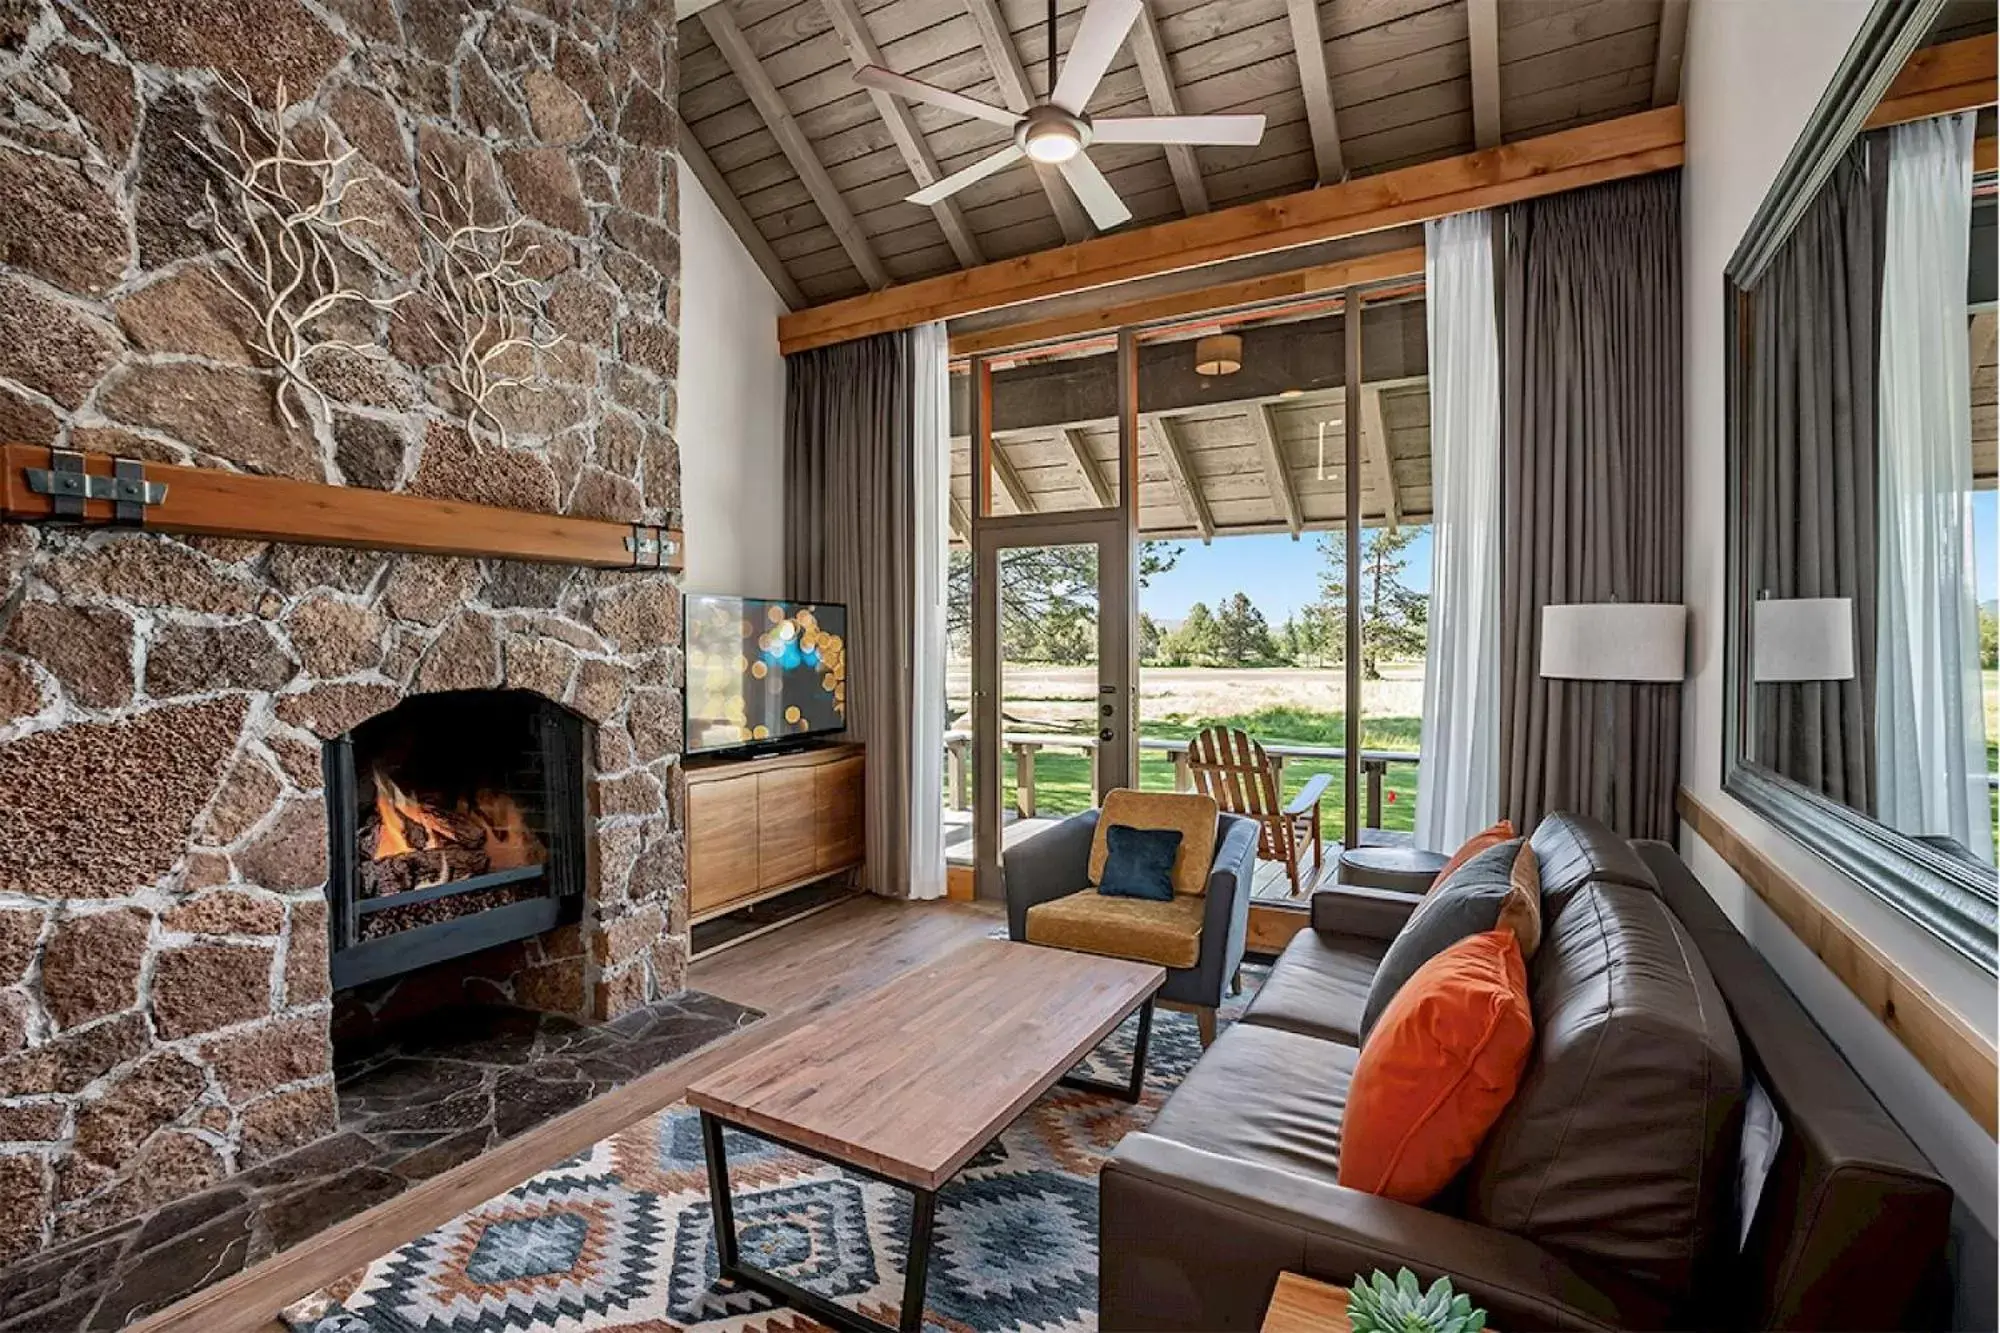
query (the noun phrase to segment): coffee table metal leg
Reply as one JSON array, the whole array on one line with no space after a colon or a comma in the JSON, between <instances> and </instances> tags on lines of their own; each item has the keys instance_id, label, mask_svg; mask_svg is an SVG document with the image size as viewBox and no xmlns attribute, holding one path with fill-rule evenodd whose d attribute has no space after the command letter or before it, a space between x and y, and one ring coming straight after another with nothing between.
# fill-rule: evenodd
<instances>
[{"instance_id":1,"label":"coffee table metal leg","mask_svg":"<svg viewBox=\"0 0 2000 1333\"><path fill-rule=\"evenodd\" d=\"M1132 1066L1129 1082L1122 1084L1066 1073L1058 1082L1063 1086L1112 1096L1128 1102L1137 1103L1142 1095L1155 1001L1150 996L1138 1010L1138 1025L1134 1043Z\"/></svg>"},{"instance_id":2,"label":"coffee table metal leg","mask_svg":"<svg viewBox=\"0 0 2000 1333\"><path fill-rule=\"evenodd\" d=\"M897 1328L856 1312L741 1258L729 1186L724 1121L704 1110L700 1115L711 1200L719 1276L777 1299L833 1327L855 1333L919 1333L923 1325L928 1267L936 1217L936 1192L914 1189L902 1305ZM851 1164L832 1164L899 1188L909 1188ZM806 1148L756 1131L750 1131L793 1150L830 1161Z\"/></svg>"},{"instance_id":3,"label":"coffee table metal leg","mask_svg":"<svg viewBox=\"0 0 2000 1333\"><path fill-rule=\"evenodd\" d=\"M720 1276L734 1278L738 1265L738 1244L731 1200L723 1123L709 1112L702 1111L700 1117L712 1206L712 1229L716 1244Z\"/></svg>"},{"instance_id":4,"label":"coffee table metal leg","mask_svg":"<svg viewBox=\"0 0 2000 1333\"><path fill-rule=\"evenodd\" d=\"M920 1333L923 1323L928 1264L934 1228L936 1194L930 1191L918 1190L914 1195L906 1267L906 1276L899 1321L901 1333Z\"/></svg>"}]
</instances>

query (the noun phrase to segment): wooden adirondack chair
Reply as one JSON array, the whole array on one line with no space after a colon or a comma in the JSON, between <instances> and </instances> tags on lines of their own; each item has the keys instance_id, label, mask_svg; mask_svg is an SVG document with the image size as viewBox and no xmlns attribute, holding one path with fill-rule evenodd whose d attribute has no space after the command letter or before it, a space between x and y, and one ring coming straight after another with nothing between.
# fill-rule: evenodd
<instances>
[{"instance_id":1,"label":"wooden adirondack chair","mask_svg":"<svg viewBox=\"0 0 2000 1333\"><path fill-rule=\"evenodd\" d=\"M1323 870L1322 799L1332 780L1329 774L1314 775L1290 803L1282 803L1277 770L1259 743L1242 731L1218 726L1205 729L1190 741L1188 752L1189 771L1196 790L1212 797L1222 810L1256 819L1260 825L1259 858L1284 863L1294 897L1318 881ZM1301 881L1302 843L1309 839L1312 858L1312 877Z\"/></svg>"}]
</instances>

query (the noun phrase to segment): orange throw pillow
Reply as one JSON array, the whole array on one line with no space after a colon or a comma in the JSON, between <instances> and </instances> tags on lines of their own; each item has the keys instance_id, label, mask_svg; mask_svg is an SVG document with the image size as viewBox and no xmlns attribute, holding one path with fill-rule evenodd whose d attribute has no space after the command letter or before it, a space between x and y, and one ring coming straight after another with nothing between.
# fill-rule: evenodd
<instances>
[{"instance_id":1,"label":"orange throw pillow","mask_svg":"<svg viewBox=\"0 0 2000 1333\"><path fill-rule=\"evenodd\" d=\"M1534 1042L1533 1024L1520 945L1512 930L1500 928L1465 938L1426 962L1396 994L1370 1033L1357 1061L1340 1130L1339 1185L1421 1205L1443 1190L1472 1157L1515 1094Z\"/></svg>"},{"instance_id":2,"label":"orange throw pillow","mask_svg":"<svg viewBox=\"0 0 2000 1333\"><path fill-rule=\"evenodd\" d=\"M1450 858L1432 881L1432 890L1442 884L1458 869L1480 853L1498 844L1515 838L1517 834L1511 820L1502 819L1468 839Z\"/></svg>"}]
</instances>

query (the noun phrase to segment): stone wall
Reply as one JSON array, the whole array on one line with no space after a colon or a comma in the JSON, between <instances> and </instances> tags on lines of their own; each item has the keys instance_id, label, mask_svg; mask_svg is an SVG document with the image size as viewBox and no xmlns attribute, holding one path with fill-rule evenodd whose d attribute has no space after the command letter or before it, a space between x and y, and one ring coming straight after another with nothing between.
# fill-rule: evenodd
<instances>
[{"instance_id":1,"label":"stone wall","mask_svg":"<svg viewBox=\"0 0 2000 1333\"><path fill-rule=\"evenodd\" d=\"M0 0L0 438L603 518L660 522L679 504L672 424L679 305L672 11L661 0ZM116 1223L327 1132L332 1125L321 742L414 692L505 684L563 701L595 724L591 898L583 925L516 948L495 968L500 994L527 1004L608 1017L681 987L686 950L683 844L677 821L680 718L679 593L668 576L0 524L0 1201L0 1261ZM307 322L311 392L281 398L279 369L221 240L228 151L248 106L281 106L294 140L320 150L351 226L332 258L346 298ZM509 353L483 417L451 381L434 301L414 279L435 257L417 223L448 181L463 185L483 221L520 219L524 273L546 315L532 346Z\"/></svg>"}]
</instances>

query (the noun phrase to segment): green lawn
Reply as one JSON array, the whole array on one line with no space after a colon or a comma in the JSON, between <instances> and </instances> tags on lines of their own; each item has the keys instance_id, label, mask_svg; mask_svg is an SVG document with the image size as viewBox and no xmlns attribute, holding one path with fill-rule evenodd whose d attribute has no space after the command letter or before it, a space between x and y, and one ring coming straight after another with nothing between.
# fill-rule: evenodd
<instances>
[{"instance_id":1,"label":"green lawn","mask_svg":"<svg viewBox=\"0 0 2000 1333\"><path fill-rule=\"evenodd\" d=\"M1221 724L1241 728L1266 745L1340 746L1345 740L1345 720L1336 714L1289 707L1267 707L1250 714L1191 720L1177 715L1142 722L1143 738L1188 739L1208 725ZM1079 812L1092 806L1089 761L1083 754L1044 750L1035 757L1037 815L1058 816ZM1284 795L1289 800L1316 774L1327 773L1334 777L1323 806L1324 832L1331 841L1340 839L1343 828L1343 762L1293 759L1284 763ZM1384 782L1383 827L1410 832L1414 826L1417 766L1411 763L1390 765ZM1420 719L1413 717L1371 717L1364 719L1363 748L1416 751L1419 743ZM1175 765L1165 753L1142 750L1140 779L1143 790L1173 790ZM1016 787L1012 751L1004 756L1005 787L1010 799Z\"/></svg>"}]
</instances>

